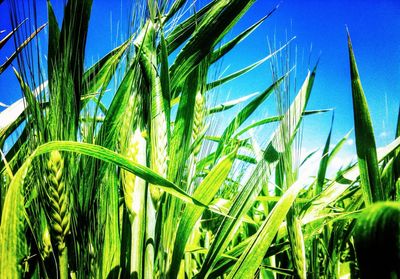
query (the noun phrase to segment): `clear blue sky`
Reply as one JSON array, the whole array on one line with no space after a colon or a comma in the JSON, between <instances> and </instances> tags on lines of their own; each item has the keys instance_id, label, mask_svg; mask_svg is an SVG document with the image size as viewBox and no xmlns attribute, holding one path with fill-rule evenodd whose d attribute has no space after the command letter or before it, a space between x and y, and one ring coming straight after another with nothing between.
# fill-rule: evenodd
<instances>
[{"instance_id":1,"label":"clear blue sky","mask_svg":"<svg viewBox=\"0 0 400 279\"><path fill-rule=\"evenodd\" d=\"M332 107L336 109L335 116L334 138L338 139L353 127L351 99L351 90L345 24L349 28L364 90L370 107L378 145L384 145L393 139L396 120L400 102L400 2L395 0L389 1L367 1L357 0L353 1L337 0L312 1L286 0L281 3L280 7L269 20L246 41L230 56L225 59L230 62L237 57L238 63L254 61L266 54L268 37L271 41L275 35L278 41L284 42L286 37L296 36L294 43L298 49L298 60L297 75L299 84L305 76L311 47L311 67L315 62L321 52L321 58L314 87L309 104L309 109L326 108ZM329 122L331 115L309 117L304 128L304 135L317 134L309 139L320 141L319 135L323 134L324 139L329 131ZM239 26L247 26L253 19L262 17L275 3L270 1L258 1ZM262 82L270 76L268 64L245 77L237 81L237 87L241 85L245 88L252 88L255 83L251 76Z\"/></svg>"},{"instance_id":2,"label":"clear blue sky","mask_svg":"<svg viewBox=\"0 0 400 279\"><path fill-rule=\"evenodd\" d=\"M268 55L268 41L276 37L277 42L285 42L287 37L297 36L291 47L298 46L297 78L299 87L308 67L309 56L312 67L321 53L321 58L314 87L308 109L336 108L333 141L334 143L353 127L351 93L345 25L349 27L364 90L370 107L378 146L383 146L393 139L400 98L400 2L396 0L377 1L367 0L323 0L286 0L282 1L258 0L229 36L236 34L266 14L280 2L280 7L264 24L236 49L226 57L220 66L221 70L228 68L226 73L235 71ZM120 42L121 27L126 30L130 2L126 0L116 1L94 0L87 47L87 66L96 60ZM230 98L234 98L256 91L265 89L272 81L268 62L259 68L235 81L222 89L230 91ZM323 145L329 129L330 114L308 117L305 122L303 142L307 150ZM0 78L0 102L9 104L20 97L20 91L10 68ZM0 30L10 30L7 1L0 6ZM10 55L13 47L11 42L0 52L0 62L4 61L4 56ZM44 22L46 14L43 8L45 1L39 0L39 23ZM53 1L58 16L61 17L62 1ZM45 31L40 38L45 51ZM347 153L354 152L354 147L349 144ZM270 114L265 107L261 115ZM226 92L222 92L222 100L226 99ZM200 5L209 1L199 0Z\"/></svg>"},{"instance_id":3,"label":"clear blue sky","mask_svg":"<svg viewBox=\"0 0 400 279\"><path fill-rule=\"evenodd\" d=\"M363 87L366 95L373 121L377 145L384 146L393 140L400 100L400 1L344 0L303 0L284 0L277 11L248 40L243 42L240 48L225 59L233 64L230 69L236 68L231 61L236 59L237 63L243 65L261 58L268 50L268 39L272 40L275 35L278 42L284 42L287 37L296 36L294 43L298 49L298 59L297 76L299 85L305 77L309 59L311 45L311 68L321 53L321 58L308 109L335 108L335 119L332 142L335 143L353 127L353 121L350 77L345 25L350 31ZM303 125L303 146L307 152L323 145L329 130L331 114L308 116ZM258 90L266 87L270 81L270 73L268 64L245 77L235 81L235 89L243 88L243 91L251 91L257 84L262 83ZM262 17L276 2L258 0L239 26L247 26L255 19ZM356 151L351 139L342 152L343 162L347 162Z\"/></svg>"}]
</instances>

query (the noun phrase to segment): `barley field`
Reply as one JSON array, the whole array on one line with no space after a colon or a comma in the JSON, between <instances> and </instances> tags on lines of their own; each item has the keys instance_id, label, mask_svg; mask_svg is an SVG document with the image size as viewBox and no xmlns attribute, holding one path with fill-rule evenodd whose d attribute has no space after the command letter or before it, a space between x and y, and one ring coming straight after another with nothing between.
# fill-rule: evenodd
<instances>
[{"instance_id":1,"label":"barley field","mask_svg":"<svg viewBox=\"0 0 400 279\"><path fill-rule=\"evenodd\" d=\"M8 94L23 94L22 98L0 112L0 216L0 278L274 278L400 278L400 111L392 120L396 122L395 140L378 149L370 113L357 66L357 48L352 46L350 26L343 44L347 46L354 129L337 142L332 141L334 114L332 109L306 109L319 71L316 59L305 76L296 76L288 50L292 47L291 38L277 47L272 45L266 57L234 73L220 76L216 65L279 9L275 8L233 37L225 38L253 5L256 0L209 0L195 6L191 0L132 1L136 10L128 20L129 30L121 31L127 39L88 67L85 56L93 0L66 0L61 22L53 9L54 1L46 1L47 22L37 22L35 1L6 0L0 3L9 6L13 29L0 35L0 79L5 71L13 72L19 83L19 91ZM239 77L251 79L252 70L263 62L270 63L272 82L258 94L249 93L217 104L212 96L222 86ZM332 123L325 144L299 162L303 119L321 114L332 114ZM327 176L327 169L343 147L352 132L355 136L356 161L337 169L333 178ZM265 118L255 118L257 110L269 99L275 100L278 114ZM308 180L301 179L300 166L313 158L315 167ZM257 132L268 124L274 132L262 136L265 142L259 142ZM14 43L15 54L6 57L1 48ZM299 81L294 98L287 102L294 78ZM46 36L46 47L38 43L38 35Z\"/></svg>"}]
</instances>

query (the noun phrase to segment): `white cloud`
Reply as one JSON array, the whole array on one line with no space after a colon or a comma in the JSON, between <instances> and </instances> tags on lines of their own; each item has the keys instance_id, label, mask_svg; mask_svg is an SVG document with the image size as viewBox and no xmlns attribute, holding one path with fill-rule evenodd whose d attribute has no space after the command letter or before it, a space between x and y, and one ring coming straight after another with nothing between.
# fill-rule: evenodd
<instances>
[{"instance_id":1,"label":"white cloud","mask_svg":"<svg viewBox=\"0 0 400 279\"><path fill-rule=\"evenodd\" d=\"M356 155L354 154L348 154L341 152L341 153L337 155L333 158L332 159L329 164L327 174L328 177L332 177L336 174L339 169L348 166L352 161L353 163L356 159Z\"/></svg>"},{"instance_id":2,"label":"white cloud","mask_svg":"<svg viewBox=\"0 0 400 279\"><path fill-rule=\"evenodd\" d=\"M354 140L352 139L348 139L346 143L351 146L354 144Z\"/></svg>"},{"instance_id":3,"label":"white cloud","mask_svg":"<svg viewBox=\"0 0 400 279\"><path fill-rule=\"evenodd\" d=\"M379 136L381 138L386 138L388 135L388 133L384 131L380 133Z\"/></svg>"}]
</instances>

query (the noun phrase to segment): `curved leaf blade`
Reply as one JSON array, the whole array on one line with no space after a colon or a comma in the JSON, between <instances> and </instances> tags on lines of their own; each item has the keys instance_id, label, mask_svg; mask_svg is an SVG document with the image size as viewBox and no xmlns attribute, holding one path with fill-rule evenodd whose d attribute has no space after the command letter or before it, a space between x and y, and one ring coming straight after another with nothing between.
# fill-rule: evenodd
<instances>
[{"instance_id":1,"label":"curved leaf blade","mask_svg":"<svg viewBox=\"0 0 400 279\"><path fill-rule=\"evenodd\" d=\"M140 177L150 183L170 194L184 201L185 202L201 206L206 207L203 203L192 197L175 185L175 184L164 178L149 168L132 161L117 153L101 146L92 144L69 141L54 141L52 142L46 143L40 146L32 153L31 157L35 157L42 154L55 150L73 152L93 157L102 161L115 164L124 169Z\"/></svg>"},{"instance_id":2,"label":"curved leaf blade","mask_svg":"<svg viewBox=\"0 0 400 279\"><path fill-rule=\"evenodd\" d=\"M185 209L176 234L176 239L180 241L175 241L171 265L170 278L176 278L180 267L180 263L184 253L186 244L198 219L199 219L205 209L203 208L188 205ZM209 204L213 199L220 187L227 177L232 167L237 151L235 150L221 160L210 172L194 192L193 197L205 204Z\"/></svg>"},{"instance_id":3,"label":"curved leaf blade","mask_svg":"<svg viewBox=\"0 0 400 279\"><path fill-rule=\"evenodd\" d=\"M285 217L295 200L300 191L303 187L302 184L297 182L288 189L272 210L257 232L255 237L249 245L246 248L228 276L229 279L236 278L253 278L255 273L260 265L277 232Z\"/></svg>"},{"instance_id":4,"label":"curved leaf blade","mask_svg":"<svg viewBox=\"0 0 400 279\"><path fill-rule=\"evenodd\" d=\"M261 94L258 96L251 102L241 110L238 114L229 124L225 129L222 135L217 148L214 161L216 161L221 154L226 143L234 133L253 112L268 98L273 91L283 80L287 76L285 75L280 78L276 81Z\"/></svg>"},{"instance_id":5,"label":"curved leaf blade","mask_svg":"<svg viewBox=\"0 0 400 279\"><path fill-rule=\"evenodd\" d=\"M356 145L358 160L358 164L360 171L361 185L364 199L367 205L377 201L381 201L385 199L383 190L380 179L380 172L378 166L375 139L372 124L367 103L360 79L353 50L349 31L348 34L348 46L350 65L353 103L353 108L355 128Z\"/></svg>"}]
</instances>

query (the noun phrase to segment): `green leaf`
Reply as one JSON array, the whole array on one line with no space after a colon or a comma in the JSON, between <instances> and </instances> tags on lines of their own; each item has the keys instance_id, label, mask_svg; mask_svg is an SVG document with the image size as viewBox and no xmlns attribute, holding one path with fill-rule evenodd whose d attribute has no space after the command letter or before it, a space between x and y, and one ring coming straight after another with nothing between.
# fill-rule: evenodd
<instances>
[{"instance_id":1,"label":"green leaf","mask_svg":"<svg viewBox=\"0 0 400 279\"><path fill-rule=\"evenodd\" d=\"M129 99L132 94L133 86L140 83L140 79L142 78L140 70L136 62L134 62L129 68L125 74L113 98L106 115L103 124L100 129L97 139L97 144L100 144L106 148L114 150L116 146L118 138L119 129L122 124L122 120L126 118L126 112L128 108Z\"/></svg>"},{"instance_id":2,"label":"green leaf","mask_svg":"<svg viewBox=\"0 0 400 279\"><path fill-rule=\"evenodd\" d=\"M273 147L282 137L281 133L283 128L281 124L274 133L273 137L263 155L264 159L258 162L255 169L246 183L235 199L228 213L232 218L224 218L221 224L217 234L207 254L202 267L196 277L199 278L206 278L216 264L220 256L225 250L239 226L241 222L242 217L248 212L271 173L271 171L276 165L284 150L280 149L280 152L271 153ZM293 139L296 133L309 97L315 75L316 67L310 76L309 73L304 83L297 96L288 110L285 114L284 119L293 119L292 125L288 132L289 139Z\"/></svg>"},{"instance_id":3,"label":"green leaf","mask_svg":"<svg viewBox=\"0 0 400 279\"><path fill-rule=\"evenodd\" d=\"M216 2L199 23L192 37L179 53L174 63L171 67L171 91L173 92L182 85L191 71L210 53L212 49L235 24L256 0L222 0Z\"/></svg>"},{"instance_id":4,"label":"green leaf","mask_svg":"<svg viewBox=\"0 0 400 279\"><path fill-rule=\"evenodd\" d=\"M134 111L130 99L134 97L137 92L132 90L139 90L140 87L136 88L135 85L141 84L142 75L139 68L137 61L134 61L125 74L110 105L104 120L100 128L96 138L96 144L100 145L111 150L117 150L118 139L124 134L131 132L129 131L124 131L120 128L127 122L131 121L132 115ZM86 167L94 170L90 172L90 180L86 176L84 181L92 181L85 187L80 188L81 193L79 195L85 212L90 207L96 194L96 190L95 185L100 184L107 170L108 166L92 158L88 158L88 166L81 163L78 173L82 173L84 175ZM139 113L142 113L141 107L137 106ZM129 130L131 126L127 125Z\"/></svg>"},{"instance_id":5,"label":"green leaf","mask_svg":"<svg viewBox=\"0 0 400 279\"><path fill-rule=\"evenodd\" d=\"M373 129L368 107L361 83L354 55L351 40L348 32L348 45L350 65L354 118L355 128L355 135L358 160L358 164L360 171L361 185L366 205L377 201L381 201L385 199L380 179L380 175L377 158L375 141Z\"/></svg>"},{"instance_id":6,"label":"green leaf","mask_svg":"<svg viewBox=\"0 0 400 279\"><path fill-rule=\"evenodd\" d=\"M400 188L399 189L400 183L400 150L397 150L393 156L394 158L393 166L392 179L394 185L396 195L395 198L396 200L400 200L400 195L399 197L400 191L399 192ZM397 122L395 135L396 139L400 137L400 105L399 108Z\"/></svg>"},{"instance_id":7,"label":"green leaf","mask_svg":"<svg viewBox=\"0 0 400 279\"><path fill-rule=\"evenodd\" d=\"M163 97L165 109L167 125L168 125L167 131L170 133L170 105L171 101L170 86L169 65L168 58L167 43L164 37L164 33L161 33L161 37L160 44L161 48L160 63L161 64L160 71L160 78ZM168 138L170 138L170 135L168 135Z\"/></svg>"},{"instance_id":8,"label":"green leaf","mask_svg":"<svg viewBox=\"0 0 400 279\"><path fill-rule=\"evenodd\" d=\"M28 44L31 40L33 40L40 31L43 30L46 25L47 24L44 24L38 28L16 49L14 53L12 53L10 57L1 65L0 66L0 74L6 70L11 64L12 62L18 55Z\"/></svg>"},{"instance_id":9,"label":"green leaf","mask_svg":"<svg viewBox=\"0 0 400 279\"><path fill-rule=\"evenodd\" d=\"M76 139L78 122L79 118L81 97L83 90L82 83L83 79L85 50L92 0L69 0L65 7L62 27L60 32L50 4L48 2L49 15L49 19L51 23L50 29L48 65L50 95L49 128L49 139L68 140L72 140Z\"/></svg>"},{"instance_id":10,"label":"green leaf","mask_svg":"<svg viewBox=\"0 0 400 279\"><path fill-rule=\"evenodd\" d=\"M352 130L350 130L333 148L331 152L329 153L328 157L330 162L337 154L342 148L343 146L347 141L349 137L352 132ZM329 162L328 163L329 165Z\"/></svg>"},{"instance_id":11,"label":"green leaf","mask_svg":"<svg viewBox=\"0 0 400 279\"><path fill-rule=\"evenodd\" d=\"M38 101L37 101L35 93L32 92L27 84L25 83L20 75L14 67L13 69L15 74L20 85L22 91L24 95L27 105L28 114L36 120L33 123L34 127L38 128L38 132L40 131L37 136L40 137L44 135L45 124L44 121L44 115L42 114L42 110ZM42 140L44 139L40 139L38 140Z\"/></svg>"},{"instance_id":12,"label":"green leaf","mask_svg":"<svg viewBox=\"0 0 400 279\"><path fill-rule=\"evenodd\" d=\"M170 278L176 278L180 267L180 263L184 253L186 244L192 232L194 226L204 211L204 208L188 205L185 209L179 224L176 236L177 241L175 241L171 265L170 274L169 273ZM219 163L214 167L196 189L192 197L198 200L205 204L209 204L213 199L220 187L224 182L231 170L237 150L234 150L232 153L221 159Z\"/></svg>"},{"instance_id":13,"label":"green leaf","mask_svg":"<svg viewBox=\"0 0 400 279\"><path fill-rule=\"evenodd\" d=\"M96 158L108 163L112 163L140 177L150 183L185 202L205 207L207 207L206 205L187 194L173 183L153 171L147 167L134 162L115 152L101 146L92 144L68 141L53 141L40 146L34 151L30 157L31 158L47 153L54 150L73 152Z\"/></svg>"},{"instance_id":14,"label":"green leaf","mask_svg":"<svg viewBox=\"0 0 400 279\"><path fill-rule=\"evenodd\" d=\"M317 219L320 214L326 207L339 199L345 191L349 188L350 184L358 179L359 175L359 169L356 164L347 169L342 173L342 177L350 183L343 183L342 180L335 180L316 197L311 201L310 205L305 208L302 214L303 218L302 219L303 224L309 223L313 220ZM395 140L383 148L378 149L378 162L383 161L400 147L400 137Z\"/></svg>"},{"instance_id":15,"label":"green leaf","mask_svg":"<svg viewBox=\"0 0 400 279\"><path fill-rule=\"evenodd\" d=\"M86 71L83 76L84 91L83 95L89 95L94 93L100 90L101 92L105 90L110 82L121 59L126 50L129 46L131 39L127 39L124 43L112 50Z\"/></svg>"},{"instance_id":16,"label":"green leaf","mask_svg":"<svg viewBox=\"0 0 400 279\"><path fill-rule=\"evenodd\" d=\"M0 113L0 146L2 146L4 142L15 130L25 119L26 113L24 113L26 109L26 102L25 98L21 98L12 104ZM33 89L33 94L35 98L47 87L47 82L44 82L34 90Z\"/></svg>"},{"instance_id":17,"label":"green leaf","mask_svg":"<svg viewBox=\"0 0 400 279\"><path fill-rule=\"evenodd\" d=\"M99 227L103 227L101 233L100 231L102 241L100 249L99 249L102 254L100 258L101 263L99 267L101 277L108 277L115 268L119 268L120 262L120 256L121 246L124 245L121 238L119 228L119 204L118 200L120 192L118 175L113 168L109 168L106 173L102 181L103 185L100 185L101 190L100 191L102 198L99 203L98 212L98 221L101 225Z\"/></svg>"},{"instance_id":18,"label":"green leaf","mask_svg":"<svg viewBox=\"0 0 400 279\"><path fill-rule=\"evenodd\" d=\"M254 240L255 235L252 235L244 240L221 256L220 261L219 259L217 266L213 270L210 275L211 278L215 278L224 274L235 264L240 256L246 248L249 243ZM287 241L282 243L270 246L270 247L265 255L265 258L271 257L288 249L288 245Z\"/></svg>"},{"instance_id":19,"label":"green leaf","mask_svg":"<svg viewBox=\"0 0 400 279\"><path fill-rule=\"evenodd\" d=\"M400 228L400 203L396 202L380 202L370 206L363 210L356 222L356 226L354 230L354 241L361 278L396 278L396 275L400 274L399 258L400 246L399 240Z\"/></svg>"},{"instance_id":20,"label":"green leaf","mask_svg":"<svg viewBox=\"0 0 400 279\"><path fill-rule=\"evenodd\" d=\"M318 148L314 150L309 153L303 160L300 164L299 167L300 167L306 163L314 154L315 156L315 153L320 149Z\"/></svg>"},{"instance_id":21,"label":"green leaf","mask_svg":"<svg viewBox=\"0 0 400 279\"><path fill-rule=\"evenodd\" d=\"M31 161L27 160L25 163L15 175L11 182L8 190L5 196L5 199L2 211L0 231L0 278L22 278L23 271L22 266L24 258L28 255L26 239L25 233L27 225L25 220L24 191L23 184Z\"/></svg>"},{"instance_id":22,"label":"green leaf","mask_svg":"<svg viewBox=\"0 0 400 279\"><path fill-rule=\"evenodd\" d=\"M28 19L24 19L20 24L18 24L16 28L15 28L10 32L2 39L0 41L0 50L3 47L16 32Z\"/></svg>"},{"instance_id":23,"label":"green leaf","mask_svg":"<svg viewBox=\"0 0 400 279\"><path fill-rule=\"evenodd\" d=\"M225 129L222 135L217 148L214 161L216 161L221 154L226 143L235 132L239 126L241 126L244 121L268 98L273 91L283 80L287 76L285 75L280 78L269 87L261 94L258 96L251 102L240 111L237 115L229 124Z\"/></svg>"},{"instance_id":24,"label":"green leaf","mask_svg":"<svg viewBox=\"0 0 400 279\"><path fill-rule=\"evenodd\" d=\"M182 7L186 2L186 0L177 0L173 2L172 5L169 10L164 20L164 22L166 22L174 16ZM167 3L166 1L165 3Z\"/></svg>"},{"instance_id":25,"label":"green leaf","mask_svg":"<svg viewBox=\"0 0 400 279\"><path fill-rule=\"evenodd\" d=\"M261 264L263 259L275 236L286 215L294 202L298 194L303 187L301 183L295 182L285 193L270 213L257 232L255 237L251 243L250 242L233 268L233 270L229 273L228 278L254 278L254 275Z\"/></svg>"},{"instance_id":26,"label":"green leaf","mask_svg":"<svg viewBox=\"0 0 400 279\"><path fill-rule=\"evenodd\" d=\"M48 19L49 28L48 43L47 63L48 69L48 80L51 81L56 77L56 71L58 66L57 63L58 59L57 56L59 51L60 29L51 3L49 0L47 1ZM49 86L52 87L52 82Z\"/></svg>"},{"instance_id":27,"label":"green leaf","mask_svg":"<svg viewBox=\"0 0 400 279\"><path fill-rule=\"evenodd\" d=\"M259 92L255 92L239 98L234 100L229 101L218 105L208 110L208 114L211 114L221 112L229 109L232 108L238 104L239 104L246 101L251 98L259 94Z\"/></svg>"},{"instance_id":28,"label":"green leaf","mask_svg":"<svg viewBox=\"0 0 400 279\"><path fill-rule=\"evenodd\" d=\"M326 173L328 165L329 160L329 156L328 156L331 138L333 126L334 116L334 114L332 114L331 125L331 127L324 147L321 160L319 166L317 178L315 193L317 195L321 192L323 187Z\"/></svg>"},{"instance_id":29,"label":"green leaf","mask_svg":"<svg viewBox=\"0 0 400 279\"><path fill-rule=\"evenodd\" d=\"M244 128L238 132L234 135L234 138L238 138L241 135L250 130L260 126L263 125L276 122L282 120L284 116L282 115L278 115L280 116L274 116L268 117L264 119L257 121ZM309 110L304 112L303 115L304 116L322 113L329 111L331 110L329 109L321 109L319 110Z\"/></svg>"},{"instance_id":30,"label":"green leaf","mask_svg":"<svg viewBox=\"0 0 400 279\"><path fill-rule=\"evenodd\" d=\"M210 64L213 64L226 54L253 32L256 29L268 18L269 18L278 7L277 5L273 10L272 10L265 16L244 31L238 35L233 39L222 46L218 49L213 52L210 59Z\"/></svg>"},{"instance_id":31,"label":"green leaf","mask_svg":"<svg viewBox=\"0 0 400 279\"><path fill-rule=\"evenodd\" d=\"M196 276L196 278L207 278L220 256L225 250L229 243L233 235L236 231L243 217L248 211L252 205L268 175L268 170L265 161L261 161L257 164L256 168L247 182L234 200L232 205L229 210L228 215L234 218L224 218L221 224L217 234L209 250L202 266L199 272Z\"/></svg>"},{"instance_id":32,"label":"green leaf","mask_svg":"<svg viewBox=\"0 0 400 279\"><path fill-rule=\"evenodd\" d=\"M129 39L127 41L107 54L99 61L84 73L83 82L86 86L84 95L81 99L83 104L87 103L89 99L95 99L89 92L96 92L96 90L107 87L113 75L123 53L129 45ZM21 98L5 109L4 111L0 112L0 145L25 119L26 114L22 113L25 111L25 98ZM58 27L51 31L52 26L57 23L51 23L52 14L53 13L50 7L49 10L49 32L55 32L55 35L48 35L52 38L60 35L57 33ZM49 82L45 81L33 91L35 97L42 92L47 86ZM94 100L105 113L107 111L98 100ZM48 56L51 52L56 50L49 50ZM51 75L51 69L49 72L49 80ZM54 48L53 44L48 47ZM52 68L51 63L48 67Z\"/></svg>"},{"instance_id":33,"label":"green leaf","mask_svg":"<svg viewBox=\"0 0 400 279\"><path fill-rule=\"evenodd\" d=\"M194 111L195 101L195 97L204 76L199 66L197 69L191 73L186 82L185 91L183 92L180 100L173 133L171 138L170 151L170 161L168 177L172 181L173 181L179 185L181 178L183 169L179 167L185 162L189 155L189 147L192 131Z\"/></svg>"},{"instance_id":34,"label":"green leaf","mask_svg":"<svg viewBox=\"0 0 400 279\"><path fill-rule=\"evenodd\" d=\"M214 5L218 1L214 0L209 3L197 12L181 23L176 26L167 37L166 39L168 54L170 54L175 50L182 44L191 36L195 29L198 23L204 16ZM173 2L175 7L181 4L182 0Z\"/></svg>"},{"instance_id":35,"label":"green leaf","mask_svg":"<svg viewBox=\"0 0 400 279\"><path fill-rule=\"evenodd\" d=\"M246 73L252 70L265 62L276 55L276 54L282 50L287 47L294 38L291 38L287 43L277 50L270 54L264 58L240 70L220 79L211 83L207 84L207 90L210 90L216 87L226 83L241 76Z\"/></svg>"},{"instance_id":36,"label":"green leaf","mask_svg":"<svg viewBox=\"0 0 400 279\"><path fill-rule=\"evenodd\" d=\"M312 72L308 74L304 82L295 99L292 103L289 109L286 113L279 126L275 131L273 136L273 140L269 143L264 153L264 158L267 162L271 163L277 161L282 153L282 143L285 143L289 146L293 140L296 134L301 121L302 116L307 105L311 91L314 82L316 71L318 65L318 61ZM286 141L284 136L290 136Z\"/></svg>"}]
</instances>

